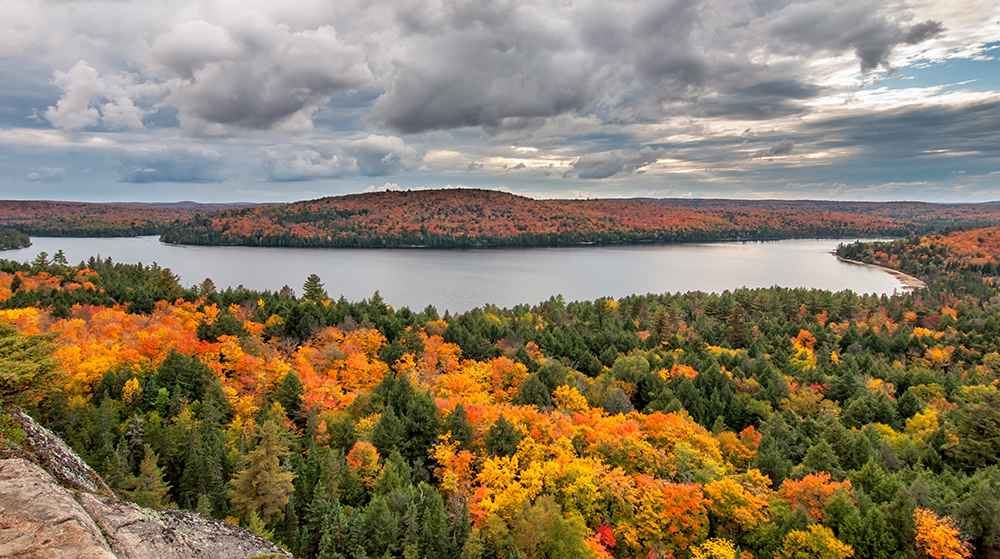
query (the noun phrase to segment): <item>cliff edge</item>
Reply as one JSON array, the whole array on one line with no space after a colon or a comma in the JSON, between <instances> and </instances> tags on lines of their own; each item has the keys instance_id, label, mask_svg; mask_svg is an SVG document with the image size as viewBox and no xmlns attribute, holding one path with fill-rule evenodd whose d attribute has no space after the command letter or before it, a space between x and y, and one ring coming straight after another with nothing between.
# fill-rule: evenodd
<instances>
[{"instance_id":1,"label":"cliff edge","mask_svg":"<svg viewBox=\"0 0 1000 559\"><path fill-rule=\"evenodd\" d=\"M180 559L184 558L241 559L252 557L291 557L278 547L240 527L190 511L176 510L155 511L116 499L98 475L55 435L18 410L11 414L24 430L23 451L0 459L0 556L21 559L47 558L122 559Z\"/></svg>"}]
</instances>

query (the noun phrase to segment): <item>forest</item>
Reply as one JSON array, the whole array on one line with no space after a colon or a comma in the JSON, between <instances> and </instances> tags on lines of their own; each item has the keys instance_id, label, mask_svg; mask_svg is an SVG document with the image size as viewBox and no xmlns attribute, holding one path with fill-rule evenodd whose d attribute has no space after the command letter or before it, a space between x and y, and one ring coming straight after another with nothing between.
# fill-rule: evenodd
<instances>
[{"instance_id":1,"label":"forest","mask_svg":"<svg viewBox=\"0 0 1000 559\"><path fill-rule=\"evenodd\" d=\"M31 243L30 238L28 235L16 230L7 228L0 228L0 250L7 250L28 247Z\"/></svg>"},{"instance_id":2,"label":"forest","mask_svg":"<svg viewBox=\"0 0 1000 559\"><path fill-rule=\"evenodd\" d=\"M23 408L66 440L121 497L149 507L182 507L244 525L302 558L600 558L693 559L995 557L1000 553L1000 277L1000 227L943 231L894 241L840 246L841 257L897 268L924 280L928 288L892 297L786 288L643 295L569 303L560 296L511 308L483 307L455 315L388 306L377 293L358 303L332 298L321 277L310 276L299 291L218 290L210 278L186 288L169 269L95 259L71 265L60 252L23 263L0 261L0 399ZM0 448L16 448L18 437L0 417Z\"/></svg>"},{"instance_id":3,"label":"forest","mask_svg":"<svg viewBox=\"0 0 1000 559\"><path fill-rule=\"evenodd\" d=\"M0 226L11 228L28 235L55 237L129 237L143 235L153 235L162 233L170 223L180 219L186 219L198 214L241 206L232 204L202 204L187 202L156 204L150 203L85 203L79 202L0 200Z\"/></svg>"},{"instance_id":4,"label":"forest","mask_svg":"<svg viewBox=\"0 0 1000 559\"><path fill-rule=\"evenodd\" d=\"M926 233L945 226L994 224L1000 221L1000 206L992 204L866 203L747 201L662 199L610 200L537 200L498 191L470 189L394 191L331 197L289 204L247 207L202 214L170 224L161 236L161 241L178 244L319 247L420 247L447 248L497 246L554 246L596 243L611 244L650 242L691 242L856 236L903 236Z\"/></svg>"}]
</instances>

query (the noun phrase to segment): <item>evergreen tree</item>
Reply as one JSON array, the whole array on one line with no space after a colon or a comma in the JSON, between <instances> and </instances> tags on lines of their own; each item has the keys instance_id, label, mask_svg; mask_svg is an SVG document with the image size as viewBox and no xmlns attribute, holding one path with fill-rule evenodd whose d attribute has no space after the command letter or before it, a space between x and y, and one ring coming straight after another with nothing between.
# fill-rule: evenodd
<instances>
[{"instance_id":1,"label":"evergreen tree","mask_svg":"<svg viewBox=\"0 0 1000 559\"><path fill-rule=\"evenodd\" d=\"M404 426L402 422L396 415L393 406L389 405L384 410L381 416L376 424L371 436L371 441L376 447L380 455L385 456L389 455L393 450L399 450L403 443L405 435Z\"/></svg>"},{"instance_id":2,"label":"evergreen tree","mask_svg":"<svg viewBox=\"0 0 1000 559\"><path fill-rule=\"evenodd\" d=\"M538 373L534 373L524 380L518 390L517 397L517 403L524 405L534 405L544 409L549 408L553 405L549 391L539 378Z\"/></svg>"},{"instance_id":3,"label":"evergreen tree","mask_svg":"<svg viewBox=\"0 0 1000 559\"><path fill-rule=\"evenodd\" d=\"M510 456L515 453L522 437L522 433L501 414L497 420L490 428L487 433L484 441L489 452L494 455L503 456Z\"/></svg>"},{"instance_id":4,"label":"evergreen tree","mask_svg":"<svg viewBox=\"0 0 1000 559\"><path fill-rule=\"evenodd\" d=\"M398 546L398 522L398 518L389 508L385 496L376 496L364 510L364 523L367 528L367 539L365 547L368 555L374 557L380 557L385 555L393 556Z\"/></svg>"},{"instance_id":5,"label":"evergreen tree","mask_svg":"<svg viewBox=\"0 0 1000 559\"><path fill-rule=\"evenodd\" d=\"M329 297L319 276L315 274L310 274L303 285L303 299L315 303L321 303L329 298Z\"/></svg>"},{"instance_id":6,"label":"evergreen tree","mask_svg":"<svg viewBox=\"0 0 1000 559\"><path fill-rule=\"evenodd\" d=\"M141 461L138 476L133 476L128 479L125 484L126 489L123 493L128 500L146 508L160 509L175 506L167 500L170 487L163 479L163 469L157 466L157 456L149 445L145 445L145 456Z\"/></svg>"},{"instance_id":7,"label":"evergreen tree","mask_svg":"<svg viewBox=\"0 0 1000 559\"><path fill-rule=\"evenodd\" d=\"M457 441L460 445L461 449L470 450L474 438L472 425L469 421L467 412L463 404L459 402L447 417L444 428L446 432L450 432L452 441Z\"/></svg>"},{"instance_id":8,"label":"evergreen tree","mask_svg":"<svg viewBox=\"0 0 1000 559\"><path fill-rule=\"evenodd\" d=\"M302 386L297 372L293 369L286 374L279 385L276 393L275 398L283 407L289 417L296 418L300 416L302 403Z\"/></svg>"},{"instance_id":9,"label":"evergreen tree","mask_svg":"<svg viewBox=\"0 0 1000 559\"><path fill-rule=\"evenodd\" d=\"M259 428L260 438L256 448L247 455L247 467L233 478L230 494L231 503L234 509L247 518L254 512L258 513L265 524L269 524L275 515L280 515L283 507L288 503L289 495L293 490L294 473L283 471L280 460L289 454L288 446L279 438L277 425L269 419Z\"/></svg>"},{"instance_id":10,"label":"evergreen tree","mask_svg":"<svg viewBox=\"0 0 1000 559\"><path fill-rule=\"evenodd\" d=\"M322 559L343 559L349 556L350 550L350 526L348 519L339 503L334 502L323 519L317 558Z\"/></svg>"}]
</instances>

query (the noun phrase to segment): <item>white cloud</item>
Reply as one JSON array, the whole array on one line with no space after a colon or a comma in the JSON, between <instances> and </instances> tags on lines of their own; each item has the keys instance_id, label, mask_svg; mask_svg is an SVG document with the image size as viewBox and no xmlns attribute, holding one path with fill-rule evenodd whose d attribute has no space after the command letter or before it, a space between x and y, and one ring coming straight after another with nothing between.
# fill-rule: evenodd
<instances>
[{"instance_id":1,"label":"white cloud","mask_svg":"<svg viewBox=\"0 0 1000 559\"><path fill-rule=\"evenodd\" d=\"M53 183L63 181L67 176L66 169L55 167L41 167L37 171L29 173L26 177L26 180L30 182L38 182Z\"/></svg>"},{"instance_id":2,"label":"white cloud","mask_svg":"<svg viewBox=\"0 0 1000 559\"><path fill-rule=\"evenodd\" d=\"M194 135L227 135L242 131L276 129L292 132L303 132L312 129L314 113L338 92L353 90L368 84L372 79L363 50L355 45L347 45L339 40L333 27L326 25L294 32L288 25L271 22L263 13L248 11L239 14L225 27L201 21L188 22L177 26L154 41L147 54L150 74L171 77L168 83L170 93L163 102L178 109L181 126Z\"/></svg>"},{"instance_id":3,"label":"white cloud","mask_svg":"<svg viewBox=\"0 0 1000 559\"><path fill-rule=\"evenodd\" d=\"M127 75L103 77L85 61L81 60L65 72L57 71L53 73L52 83L62 90L63 94L55 106L49 106L43 115L53 126L63 129L80 129L96 126L99 122L109 129L142 128L144 111L135 105L132 97L139 98L156 92L159 88L154 85L147 84L136 86L132 81L132 77Z\"/></svg>"}]
</instances>

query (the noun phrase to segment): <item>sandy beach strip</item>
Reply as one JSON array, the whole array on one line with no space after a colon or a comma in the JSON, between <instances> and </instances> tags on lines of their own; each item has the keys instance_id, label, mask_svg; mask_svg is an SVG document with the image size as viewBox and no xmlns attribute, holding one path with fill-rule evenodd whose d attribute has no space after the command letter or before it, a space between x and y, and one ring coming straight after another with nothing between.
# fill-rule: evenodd
<instances>
[{"instance_id":1,"label":"sandy beach strip","mask_svg":"<svg viewBox=\"0 0 1000 559\"><path fill-rule=\"evenodd\" d=\"M847 263L876 268L885 271L894 277L902 283L904 291L911 292L920 289L924 289L928 286L923 281L897 270L891 268L849 259L841 257L834 252L830 252L841 261Z\"/></svg>"}]
</instances>

